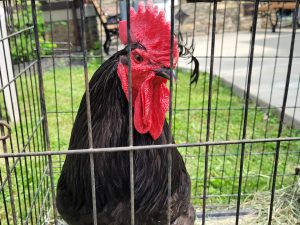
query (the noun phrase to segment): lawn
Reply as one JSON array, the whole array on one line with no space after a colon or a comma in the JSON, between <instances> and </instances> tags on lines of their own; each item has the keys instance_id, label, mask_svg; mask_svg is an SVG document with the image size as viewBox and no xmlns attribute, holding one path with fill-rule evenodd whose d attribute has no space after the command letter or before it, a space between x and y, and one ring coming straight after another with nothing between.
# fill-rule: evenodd
<instances>
[{"instance_id":1,"label":"lawn","mask_svg":"<svg viewBox=\"0 0 300 225\"><path fill-rule=\"evenodd\" d=\"M62 66L46 68L43 75L51 149L57 151L67 149L73 121L84 90L84 76L82 65ZM189 71L179 70L177 74L178 78L174 87L173 98L173 133L176 143L187 143L202 142L206 140L208 93L209 74L202 73L197 85L189 85ZM46 157L31 157L18 162L11 181L16 203L16 214L21 218L41 222L47 215L47 211L41 207L49 208L51 203L49 170L46 166ZM222 205L235 204L238 185L241 145L209 146L208 185L208 205ZM243 99L233 93L232 88L225 86L216 75L213 80L212 91L212 104L209 141L237 140L241 139L243 126ZM33 97L38 93L36 76L29 75L17 81L20 109L21 114L25 116L21 124L12 124L12 139L8 146L8 151L17 151L22 149L32 134L34 134L31 143L26 147L26 151L41 151L44 147L42 131L39 126L39 109L38 98ZM243 171L243 182L242 191L245 195L257 192L270 190L270 184L273 171L274 152L276 143L245 144L245 159ZM255 102L250 101L247 125L247 138L251 139L276 137L279 123L277 116L270 110L267 117L266 112L256 107ZM201 206L203 187L205 147L179 148L186 163L192 182L192 198L195 205ZM278 169L277 189L290 185L294 182L294 170L299 162L299 152L300 142L281 142L280 157ZM1 218L5 218L5 204L9 213L11 209L7 184L0 198L0 210ZM64 157L54 156L53 160L54 184L56 183ZM100 64L98 60L93 59L88 62L88 69L90 77ZM287 137L299 136L300 131L284 127L282 136ZM0 159L1 181L5 179L6 173L4 159ZM27 216L27 211L33 211L33 215ZM0 102L1 107L4 101L1 95ZM13 159L9 159L10 167L13 163ZM7 116L2 108L3 117Z\"/></svg>"}]
</instances>

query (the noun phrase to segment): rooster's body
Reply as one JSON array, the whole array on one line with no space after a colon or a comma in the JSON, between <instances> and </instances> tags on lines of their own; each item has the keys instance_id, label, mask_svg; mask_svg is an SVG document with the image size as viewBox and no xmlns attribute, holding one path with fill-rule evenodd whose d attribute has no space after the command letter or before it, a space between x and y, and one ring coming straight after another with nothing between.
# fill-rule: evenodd
<instances>
[{"instance_id":1,"label":"rooster's body","mask_svg":"<svg viewBox=\"0 0 300 225\"><path fill-rule=\"evenodd\" d=\"M128 100L121 74L128 62L127 57L128 53L126 48L115 54L109 59L96 71L89 84L90 90L92 131L93 137L93 148L128 146L129 116ZM150 149L134 152L134 175L135 225L167 225L168 205L168 159L168 149ZM105 152L94 154L97 219L98 225L130 225L130 161L128 152ZM63 219L70 225L93 225L90 162L89 154L80 154L78 155L67 155L57 187L57 208ZM172 225L194 225L195 213L190 201L190 179L183 160L178 150L174 147L171 151L172 159L172 186L171 209L170 213ZM134 114L138 116L134 120L133 141L135 146L167 144L170 131L164 117L161 128L157 128L150 125L156 124L151 120L160 120L156 114L165 114L165 111L156 111L147 117L151 117L150 124L143 124L144 119L138 120L139 111L146 109L143 102L137 103L141 93L135 90L135 75L133 62L133 97L135 101ZM71 135L69 149L85 149L89 148L88 139L88 130L85 94L81 102ZM146 76L150 84L150 89L163 94L165 89L164 85L166 79L152 73ZM136 44L131 46L133 53L142 50L143 46ZM159 96L158 102L164 103ZM147 96L142 99L147 101Z\"/></svg>"}]
</instances>

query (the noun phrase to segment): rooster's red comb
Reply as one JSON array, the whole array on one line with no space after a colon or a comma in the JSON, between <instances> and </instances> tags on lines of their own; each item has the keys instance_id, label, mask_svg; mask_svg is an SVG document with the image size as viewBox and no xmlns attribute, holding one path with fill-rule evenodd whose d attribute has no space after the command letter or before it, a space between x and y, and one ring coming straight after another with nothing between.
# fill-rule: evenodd
<instances>
[{"instance_id":1,"label":"rooster's red comb","mask_svg":"<svg viewBox=\"0 0 300 225\"><path fill-rule=\"evenodd\" d=\"M170 29L171 31L170 23L166 21L164 11L161 11L149 1L146 6L143 2L140 2L137 13L131 6L130 11L130 37L132 43L138 43L144 46L149 54L151 55L154 60L163 64L167 67L170 67ZM127 43L127 21L119 21L119 34L121 42L126 45ZM174 36L174 49L173 53L174 61L174 68L177 63L178 59L178 51L177 40Z\"/></svg>"}]
</instances>

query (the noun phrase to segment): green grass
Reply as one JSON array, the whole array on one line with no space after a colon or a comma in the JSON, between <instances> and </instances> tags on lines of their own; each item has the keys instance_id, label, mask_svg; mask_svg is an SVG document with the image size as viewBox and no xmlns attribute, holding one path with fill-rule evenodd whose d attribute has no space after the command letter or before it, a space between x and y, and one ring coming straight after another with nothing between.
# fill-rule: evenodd
<instances>
[{"instance_id":1,"label":"green grass","mask_svg":"<svg viewBox=\"0 0 300 225\"><path fill-rule=\"evenodd\" d=\"M200 109L207 108L208 90L208 76L203 74L196 88L189 88L189 78L180 72L177 87L176 109L194 109L199 108L200 110L193 110L180 111L174 112L175 120L174 136L177 143L193 142L206 141L207 111ZM236 140L240 140L242 135L243 107L244 100L233 94L231 88L225 87L216 76L213 81L212 90L212 104L210 134L209 140L213 141ZM208 182L208 194L213 195L224 195L237 194L238 180L239 173L241 145L228 145L226 146L213 146L209 147L209 154L214 156L209 158L209 172L208 176L212 179ZM243 170L243 184L242 192L246 194L269 189L271 180L274 158L275 143L245 144L245 160ZM255 104L251 102L249 108L247 127L247 138L249 139L277 137L279 119L270 112L269 118L265 120L265 112L255 108ZM181 152L184 157L192 179L192 193L195 198L195 203L201 204L200 196L202 195L203 189L204 165L205 147L197 148L182 148ZM299 142L282 142L280 149L280 159L278 167L278 175L293 174L298 161L298 153L290 153L293 151L298 151L300 146ZM278 188L293 182L294 176L278 176L277 188ZM234 198L218 197L207 200L213 204L235 202ZM290 129L284 126L282 136L299 136L299 130ZM231 106L232 110L227 110ZM262 152L267 154L262 156Z\"/></svg>"},{"instance_id":2,"label":"green grass","mask_svg":"<svg viewBox=\"0 0 300 225\"><path fill-rule=\"evenodd\" d=\"M84 74L82 66L72 66L70 71L68 66L58 66L54 69L45 70L43 77L45 93L51 150L63 150L67 149L73 121L84 91ZM202 142L206 141L208 92L208 74L202 74L197 85L190 87L189 82L189 72L180 70L173 94L173 133L176 143L197 142ZM208 162L208 194L214 196L208 199L208 204L235 204L236 197L227 195L237 194L240 159L242 144L236 145L209 146L208 151L209 155ZM212 87L212 105L209 141L240 140L242 135L243 122L243 99L233 93L230 87L227 87L215 76ZM8 152L17 151L23 148L28 138L33 134L33 141L26 147L26 151L44 151L44 144L42 130L38 129L35 134L35 128L38 124L40 118L36 115L40 111L38 98L33 98L38 92L36 76L27 76L17 80L17 85L19 93L20 110L22 115L26 114L27 121L23 115L23 131L20 124L12 124L12 139L8 143ZM31 195L31 202L39 184L42 188L37 197L36 205L40 206L46 200L45 209L49 208L51 203L51 195L48 195L51 180L48 175L42 179L47 159L43 157L33 157L22 160L17 166L12 179L14 197L17 205L16 209L18 217L24 219L30 207L28 196ZM244 161L242 190L245 194L269 190L272 175L275 149L276 143L268 143L246 144ZM205 159L205 147L179 148L186 163L192 182L192 196L194 204L201 206L202 199ZM251 139L276 137L279 123L278 119L272 111L266 120L264 111L256 109L254 102L250 102L247 125L247 138ZM278 168L277 189L292 184L294 180L293 172L298 163L300 144L298 140L297 142L282 142L280 146L280 158ZM5 219L4 202L7 204L9 213L11 209L9 205L9 190L6 184L4 191L5 200L0 195L0 217ZM54 183L56 183L64 157L54 156L53 161ZM287 137L299 136L299 131L285 126L281 135ZM101 62L92 60L88 64L89 78L99 66ZM3 180L6 176L4 159L0 159L0 165ZM37 213L33 213L33 221L37 220L39 213L40 207L36 208ZM3 117L7 117L3 108L3 99L1 95L0 100ZM16 187L16 183L21 184L18 191ZM13 159L9 159L10 167L13 163ZM22 87L25 94L24 99L22 92ZM21 140L18 145L16 139ZM46 217L45 211L41 213ZM16 202L20 199L21 203Z\"/></svg>"}]
</instances>

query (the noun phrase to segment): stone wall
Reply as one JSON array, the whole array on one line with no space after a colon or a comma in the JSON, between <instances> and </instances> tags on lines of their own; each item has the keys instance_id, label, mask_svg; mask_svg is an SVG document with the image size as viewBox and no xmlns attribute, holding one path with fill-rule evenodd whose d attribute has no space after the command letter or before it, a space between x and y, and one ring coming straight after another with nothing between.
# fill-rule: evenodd
<instances>
[{"instance_id":1,"label":"stone wall","mask_svg":"<svg viewBox=\"0 0 300 225\"><path fill-rule=\"evenodd\" d=\"M217 13L216 28L216 32L220 32L224 31L231 32L239 30L250 30L252 21L252 16L249 12L249 3L241 3L236 1L232 1L224 2L218 2ZM192 33L194 28L194 20L195 22L195 28L196 36L198 32L199 33L206 33L211 32L212 21L213 11L213 4L209 3L187 3L186 1L182 1L181 8L188 16L180 26L181 33L182 32ZM178 12L180 6L176 6L175 12ZM178 30L178 21L176 21L177 27Z\"/></svg>"},{"instance_id":2,"label":"stone wall","mask_svg":"<svg viewBox=\"0 0 300 225\"><path fill-rule=\"evenodd\" d=\"M253 3L236 1L222 1L218 2L216 28L216 32L222 32L224 27L224 31L233 32L239 30L250 30L252 22L252 15L250 10L253 6ZM208 33L209 28L211 31L212 16L213 4L209 3L189 3L185 0L181 0L181 5L179 0L178 3L175 7L175 16L181 7L184 13L188 15L182 24L180 24L180 30L184 33L192 34L194 27L194 20L195 22L195 32L201 34ZM120 11L115 7L117 6L116 1L102 0L101 4L104 11L111 15L115 14ZM175 19L175 30L177 31L179 28L179 21Z\"/></svg>"}]
</instances>

